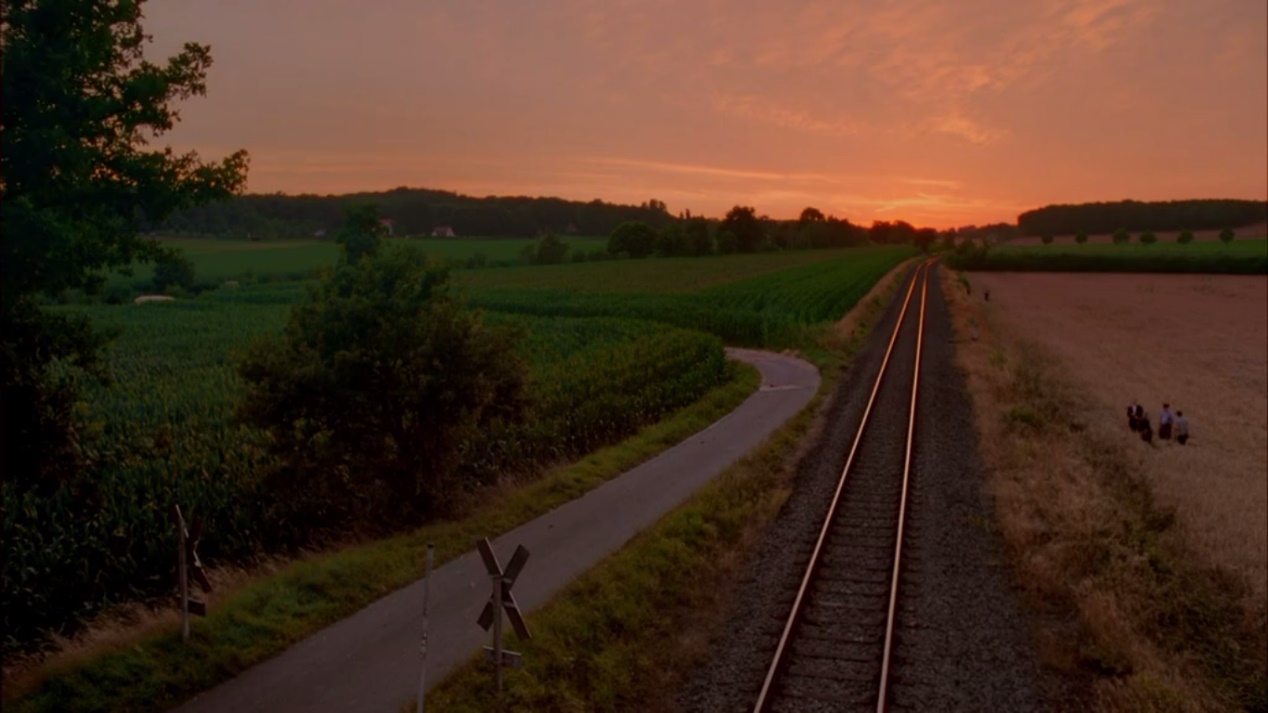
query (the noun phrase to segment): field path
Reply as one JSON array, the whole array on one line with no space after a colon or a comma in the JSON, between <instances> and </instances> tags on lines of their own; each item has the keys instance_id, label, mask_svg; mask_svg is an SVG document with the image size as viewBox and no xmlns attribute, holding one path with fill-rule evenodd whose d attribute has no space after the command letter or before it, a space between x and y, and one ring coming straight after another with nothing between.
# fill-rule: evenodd
<instances>
[{"instance_id":1,"label":"field path","mask_svg":"<svg viewBox=\"0 0 1268 713\"><path fill-rule=\"evenodd\" d=\"M525 612L543 605L573 579L659 519L757 445L807 404L819 387L820 377L814 366L791 356L751 350L727 349L729 356L759 368L763 385L733 412L672 448L566 504L499 537L493 545L504 568L517 544L528 548L532 555L513 591ZM417 692L423 587L421 580L383 598L351 616L303 640L280 655L195 698L177 710L181 713L222 711L282 713L292 711L396 711ZM488 643L489 636L475 624L491 585L475 549L435 570L431 591L428 681L431 685Z\"/></svg>"}]
</instances>

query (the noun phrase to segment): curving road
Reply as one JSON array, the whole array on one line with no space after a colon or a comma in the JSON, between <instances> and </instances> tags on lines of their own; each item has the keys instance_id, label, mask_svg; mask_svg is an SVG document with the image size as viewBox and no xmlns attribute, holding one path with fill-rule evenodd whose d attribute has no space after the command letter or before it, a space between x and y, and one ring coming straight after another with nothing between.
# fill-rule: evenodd
<instances>
[{"instance_id":1,"label":"curving road","mask_svg":"<svg viewBox=\"0 0 1268 713\"><path fill-rule=\"evenodd\" d=\"M727 416L661 454L568 503L497 538L493 544L504 567L516 545L523 544L532 555L514 591L521 608L527 612L540 607L568 583L656 521L752 449L806 405L818 389L820 377L814 366L794 357L767 352L727 348L728 356L759 368L763 386ZM382 598L359 612L307 638L276 657L199 696L178 709L179 713L325 711L396 711L417 693L423 585L420 581ZM428 681L433 683L487 644L489 637L475 622L489 594L489 580L479 556L473 550L434 570L431 594Z\"/></svg>"}]
</instances>

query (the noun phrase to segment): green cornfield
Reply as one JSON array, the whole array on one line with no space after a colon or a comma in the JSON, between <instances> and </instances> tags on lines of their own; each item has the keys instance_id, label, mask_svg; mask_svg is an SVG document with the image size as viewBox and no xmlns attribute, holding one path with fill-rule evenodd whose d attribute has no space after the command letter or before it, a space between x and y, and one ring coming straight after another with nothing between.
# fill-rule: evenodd
<instances>
[{"instance_id":1,"label":"green cornfield","mask_svg":"<svg viewBox=\"0 0 1268 713\"><path fill-rule=\"evenodd\" d=\"M268 517L270 497L260 476L273 466L261 434L232 420L242 389L233 367L235 353L257 334L280 331L289 306L305 296L308 284L296 281L219 288L190 299L140 305L77 305L56 308L87 315L97 327L119 334L107 353L114 383L88 386L79 411L87 466L79 480L51 496L8 488L3 490L3 618L6 650L29 647L49 632L68 632L84 617L110 604L170 593L174 573L171 509L178 502L189 515L206 518L208 533L199 551L208 562L242 562L295 541L319 539L324 534L283 532ZM846 312L887 271L913 253L908 248L837 250L809 258L806 253L707 259L625 261L489 271L508 275L505 284L460 282L470 304L483 308L489 322L520 322L528 333L520 348L530 364L530 417L466 445L465 482L484 485L504 475L526 476L620 440L697 399L730 377L722 343L772 347L811 346L818 330ZM537 283L533 270L562 277Z\"/></svg>"}]
</instances>

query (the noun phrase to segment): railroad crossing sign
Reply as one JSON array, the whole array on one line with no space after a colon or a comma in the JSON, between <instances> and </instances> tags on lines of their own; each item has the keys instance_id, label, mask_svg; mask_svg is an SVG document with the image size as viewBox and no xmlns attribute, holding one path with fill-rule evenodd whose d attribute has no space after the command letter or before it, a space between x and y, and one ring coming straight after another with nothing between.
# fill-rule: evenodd
<instances>
[{"instance_id":1,"label":"railroad crossing sign","mask_svg":"<svg viewBox=\"0 0 1268 713\"><path fill-rule=\"evenodd\" d=\"M204 533L204 521L202 516L195 518L192 530L188 529L179 505L174 505L174 515L178 531L178 583L180 590L182 621L182 640L187 640L189 633L189 615L206 616L206 602L190 597L188 579L192 576L204 593L209 593L212 589L196 550L197 546L201 540Z\"/></svg>"},{"instance_id":2,"label":"railroad crossing sign","mask_svg":"<svg viewBox=\"0 0 1268 713\"><path fill-rule=\"evenodd\" d=\"M492 581L493 591L477 622L485 630L493 629L493 647L485 647L491 662L495 665L498 693L502 690L502 666L507 665L517 668L522 667L522 658L519 653L502 650L502 629L503 611L521 640L529 640L531 635L512 593L511 589L529 558L529 551L522 546L518 546L505 570L501 568L489 540L485 538L475 543Z\"/></svg>"}]
</instances>

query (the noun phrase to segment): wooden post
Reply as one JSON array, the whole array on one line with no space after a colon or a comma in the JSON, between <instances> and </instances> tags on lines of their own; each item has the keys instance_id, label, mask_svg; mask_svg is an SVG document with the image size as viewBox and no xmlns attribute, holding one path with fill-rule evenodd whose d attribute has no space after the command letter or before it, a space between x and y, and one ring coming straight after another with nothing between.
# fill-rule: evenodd
<instances>
[{"instance_id":1,"label":"wooden post","mask_svg":"<svg viewBox=\"0 0 1268 713\"><path fill-rule=\"evenodd\" d=\"M422 659L416 709L416 713L424 713L425 705L425 690L429 621L428 617L430 585L434 556L434 545L429 542L427 552L423 604L423 627L420 651Z\"/></svg>"},{"instance_id":2,"label":"wooden post","mask_svg":"<svg viewBox=\"0 0 1268 713\"><path fill-rule=\"evenodd\" d=\"M186 558L187 536L185 521L178 504L175 508L178 531L178 577L181 605L181 642L187 642L190 634L189 609L189 595L187 562Z\"/></svg>"},{"instance_id":3,"label":"wooden post","mask_svg":"<svg viewBox=\"0 0 1268 713\"><path fill-rule=\"evenodd\" d=\"M494 659L497 694L500 699L502 694L503 686L502 658L503 654L502 628L503 612L501 604L503 595L503 578L500 573L493 576L493 600L496 604L495 609L493 626L494 646Z\"/></svg>"}]
</instances>

